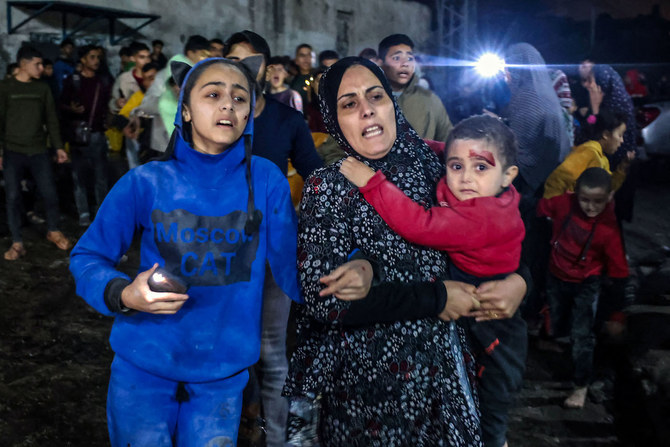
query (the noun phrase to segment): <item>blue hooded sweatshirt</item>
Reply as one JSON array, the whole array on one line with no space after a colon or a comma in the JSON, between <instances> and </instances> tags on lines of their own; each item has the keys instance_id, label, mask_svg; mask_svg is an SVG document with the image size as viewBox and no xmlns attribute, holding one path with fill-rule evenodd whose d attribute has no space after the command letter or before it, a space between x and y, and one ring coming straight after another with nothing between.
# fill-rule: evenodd
<instances>
[{"instance_id":1,"label":"blue hooded sweatshirt","mask_svg":"<svg viewBox=\"0 0 670 447\"><path fill-rule=\"evenodd\" d=\"M155 161L133 169L121 178L108 194L93 223L72 251L70 268L76 282L76 292L100 313L116 317L109 340L115 353L143 370L167 379L188 382L200 382L223 379L239 372L258 361L260 349L262 294L267 261L278 285L293 300L300 301L296 267L296 220L287 180L273 163L260 157L251 157L251 169L256 208L264 214L259 231L249 236L244 231L247 214L248 189L245 174L245 138L251 138L253 131L253 109L241 138L219 155L210 155L198 152L184 139L181 112L184 97L180 97L175 123L177 135L173 156L168 161ZM189 299L175 315L158 315L141 312L127 314L111 311L104 298L107 284L118 278L131 278L114 268L137 234L141 235L141 251L140 272L150 269L155 262L187 282ZM186 76L185 83L199 63Z\"/></svg>"}]
</instances>

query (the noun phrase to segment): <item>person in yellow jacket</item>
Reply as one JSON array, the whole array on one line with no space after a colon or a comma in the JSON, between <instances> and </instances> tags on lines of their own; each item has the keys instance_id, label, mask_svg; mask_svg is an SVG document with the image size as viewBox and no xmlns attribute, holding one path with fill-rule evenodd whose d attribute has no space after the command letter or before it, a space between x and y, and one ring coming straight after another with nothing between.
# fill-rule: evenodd
<instances>
[{"instance_id":1,"label":"person in yellow jacket","mask_svg":"<svg viewBox=\"0 0 670 447\"><path fill-rule=\"evenodd\" d=\"M143 76L141 88L130 96L118 113L117 118L114 119L111 129L122 132L125 137L125 146L129 167L131 169L139 165L139 144L137 139L141 130L138 125L137 121L130 121L130 113L141 104L147 90L153 83L158 71L158 65L152 62L143 66L141 71Z\"/></svg>"},{"instance_id":2,"label":"person in yellow jacket","mask_svg":"<svg viewBox=\"0 0 670 447\"><path fill-rule=\"evenodd\" d=\"M612 191L616 191L624 182L626 175L626 170L635 156L635 152L629 152L627 158L622 161L613 173L607 156L615 153L623 141L623 135L626 130L626 116L602 109L598 115L589 117L592 128L592 139L572 149L563 162L550 174L545 183L544 198L551 198L562 194L568 191L574 191L577 179L586 168L597 167L604 169L612 175Z\"/></svg>"}]
</instances>

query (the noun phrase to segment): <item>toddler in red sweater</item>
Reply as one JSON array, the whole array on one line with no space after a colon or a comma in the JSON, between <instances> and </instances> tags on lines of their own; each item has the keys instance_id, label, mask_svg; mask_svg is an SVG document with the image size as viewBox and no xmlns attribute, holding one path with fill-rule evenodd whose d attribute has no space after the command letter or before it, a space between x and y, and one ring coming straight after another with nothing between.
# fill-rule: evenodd
<instances>
[{"instance_id":1,"label":"toddler in red sweater","mask_svg":"<svg viewBox=\"0 0 670 447\"><path fill-rule=\"evenodd\" d=\"M563 404L570 408L583 408L593 367L595 306L600 294L601 276L605 273L615 281L625 282L628 275L628 267L619 227L615 217L611 176L605 169L595 167L584 170L576 182L575 193L568 192L548 199L542 199L538 205L538 215L552 219L552 247L549 262L549 272L546 291L551 321L551 335L560 336L569 334L572 342L573 377L576 387ZM623 296L613 297L608 307L616 310ZM621 320L622 314L618 311L611 316L611 320ZM611 288L622 293L624 284Z\"/></svg>"},{"instance_id":2,"label":"toddler in red sweater","mask_svg":"<svg viewBox=\"0 0 670 447\"><path fill-rule=\"evenodd\" d=\"M450 266L450 279L469 283L477 286L486 281L503 278L519 269L522 243L525 231L518 207L520 197L512 183L518 172L516 161L517 144L514 134L501 120L485 115L479 115L462 121L454 127L446 143L446 176L439 181L436 192L438 205L427 209L413 201L385 177L381 171L374 172L365 164L351 157L343 161L340 170L351 181L391 228L408 241L447 252L452 262ZM527 349L526 325L517 312L512 318L503 318L490 309L483 321L476 322L474 318L462 318L458 320L467 332L471 350L476 356L478 371L482 435L484 447L498 447L506 445L507 414L521 386Z\"/></svg>"},{"instance_id":3,"label":"toddler in red sweater","mask_svg":"<svg viewBox=\"0 0 670 447\"><path fill-rule=\"evenodd\" d=\"M454 265L465 274L481 279L514 272L519 266L524 229L518 208L519 195L512 183L517 174L515 137L506 125L497 119L484 115L467 118L454 128L446 144L446 176L439 181L436 192L438 205L427 209L413 201L385 177L381 171L376 172L352 156L343 161L340 170L359 190L390 227L408 241L447 252Z\"/></svg>"}]
</instances>

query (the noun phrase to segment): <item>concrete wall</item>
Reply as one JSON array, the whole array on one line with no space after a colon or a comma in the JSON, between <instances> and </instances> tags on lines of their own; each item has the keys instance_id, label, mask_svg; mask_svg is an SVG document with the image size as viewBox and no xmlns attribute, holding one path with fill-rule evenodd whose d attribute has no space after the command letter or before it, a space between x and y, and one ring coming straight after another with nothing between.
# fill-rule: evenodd
<instances>
[{"instance_id":1,"label":"concrete wall","mask_svg":"<svg viewBox=\"0 0 670 447\"><path fill-rule=\"evenodd\" d=\"M186 38L192 34L200 34L208 38L218 37L224 40L233 32L244 29L254 30L268 39L273 54L286 54L292 56L296 45L305 42L311 44L317 52L327 49L346 49L347 55L357 54L365 47L376 47L379 41L388 34L400 32L411 35L420 50L430 35L431 10L427 6L413 2L398 0L183 0L179 1L157 0L118 0L113 2L102 0L81 0L77 3L160 15L161 19L139 30L146 42L158 37L166 43L165 52L169 55L181 52ZM19 29L16 34L7 35L6 1L0 5L0 68L3 74L7 63L13 61L17 50L23 42L40 39L59 43L61 34L60 15L51 13L33 20ZM120 45L110 46L106 23L101 23L76 34L75 39L78 45L92 40L101 42L110 51L110 64L114 73L118 65L117 53ZM27 16L13 7L12 17L14 26ZM56 47L52 45L53 56L57 55ZM76 17L69 20L76 24Z\"/></svg>"}]
</instances>

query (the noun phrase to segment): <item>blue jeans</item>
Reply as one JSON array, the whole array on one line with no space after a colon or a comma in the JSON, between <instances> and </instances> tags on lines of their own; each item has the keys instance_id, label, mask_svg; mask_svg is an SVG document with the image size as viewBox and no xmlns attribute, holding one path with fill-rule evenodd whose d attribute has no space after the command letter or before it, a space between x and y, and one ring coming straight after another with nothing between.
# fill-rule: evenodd
<instances>
[{"instance_id":1,"label":"blue jeans","mask_svg":"<svg viewBox=\"0 0 670 447\"><path fill-rule=\"evenodd\" d=\"M286 352L286 338L288 318L291 304L290 300L276 283L268 266L266 270L264 287L260 362L256 365L261 375L260 392L264 416L266 423L266 447L283 447L286 443L289 401L281 395L288 372L288 362ZM252 401L257 394L258 384L253 375L245 392L245 397Z\"/></svg>"},{"instance_id":2,"label":"blue jeans","mask_svg":"<svg viewBox=\"0 0 670 447\"><path fill-rule=\"evenodd\" d=\"M587 386L591 378L593 369L593 358L595 346L595 335L594 328L596 308L601 286L601 281L599 277L591 277L580 283L573 283L562 281L549 273L547 281L547 298L550 310L551 326L551 335L557 337L569 334L572 343L572 358L574 370L574 382L578 387Z\"/></svg>"},{"instance_id":3,"label":"blue jeans","mask_svg":"<svg viewBox=\"0 0 670 447\"><path fill-rule=\"evenodd\" d=\"M35 181L40 194L43 198L47 219L48 231L57 231L60 217L57 192L50 160L48 153L28 155L6 150L4 154L3 162L8 223L13 242L22 242L21 227L21 181L25 171L29 169Z\"/></svg>"},{"instance_id":4,"label":"blue jeans","mask_svg":"<svg viewBox=\"0 0 670 447\"><path fill-rule=\"evenodd\" d=\"M184 383L165 379L146 372L115 355L112 365L107 402L107 412L108 428L112 447L170 447L174 445L181 447L232 447L236 445L242 402L242 393L248 377L246 370L228 378L211 382L197 383Z\"/></svg>"},{"instance_id":5,"label":"blue jeans","mask_svg":"<svg viewBox=\"0 0 670 447\"><path fill-rule=\"evenodd\" d=\"M91 215L88 202L88 191L87 184L93 179L96 203L96 207L93 211L93 215L102 203L108 191L108 157L107 159L108 148L106 138L103 132L95 132L91 134L90 144L87 146L73 146L71 155L75 202L80 217L86 215Z\"/></svg>"}]
</instances>

